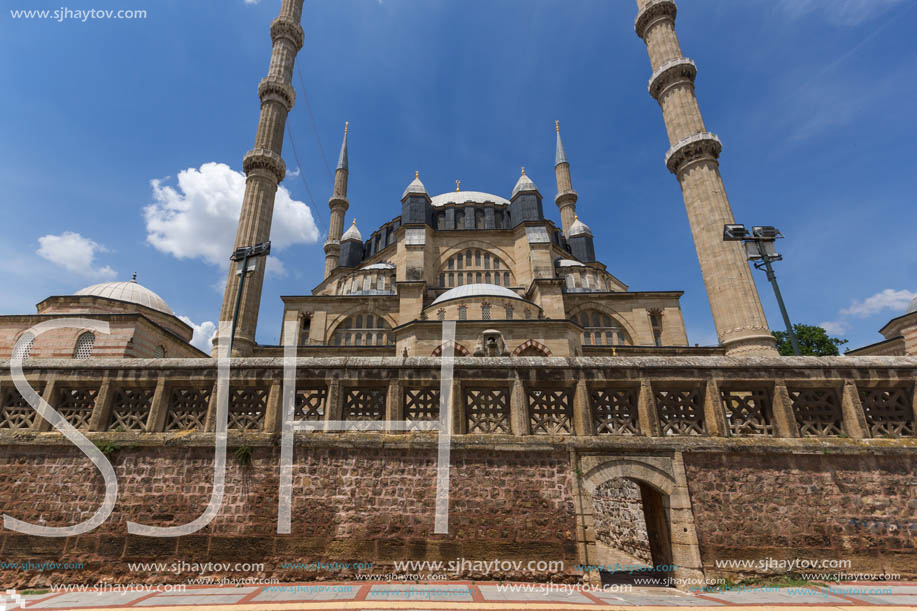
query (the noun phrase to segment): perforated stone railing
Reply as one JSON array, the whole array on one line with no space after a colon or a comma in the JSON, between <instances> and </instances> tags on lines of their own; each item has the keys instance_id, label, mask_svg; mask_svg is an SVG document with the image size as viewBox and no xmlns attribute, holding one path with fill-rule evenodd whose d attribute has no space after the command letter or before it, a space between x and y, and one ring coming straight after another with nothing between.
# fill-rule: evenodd
<instances>
[{"instance_id":1,"label":"perforated stone railing","mask_svg":"<svg viewBox=\"0 0 917 611\"><path fill-rule=\"evenodd\" d=\"M661 438L757 437L770 438L915 438L917 357L788 358L658 357L516 358L456 358L452 386L453 434L473 436L532 436L532 440L571 437L616 438L650 437ZM91 432L172 433L215 430L216 362L208 360L98 360L89 361L35 360L24 363L25 379L76 428ZM294 421L353 421L355 431L366 421L415 421L419 424L439 419L441 358L299 358L292 404ZM228 427L231 432L273 434L282 430L283 359L234 359L230 370ZM6 361L0 365L0 433L45 432L51 426L35 414L14 386Z\"/></svg>"}]
</instances>

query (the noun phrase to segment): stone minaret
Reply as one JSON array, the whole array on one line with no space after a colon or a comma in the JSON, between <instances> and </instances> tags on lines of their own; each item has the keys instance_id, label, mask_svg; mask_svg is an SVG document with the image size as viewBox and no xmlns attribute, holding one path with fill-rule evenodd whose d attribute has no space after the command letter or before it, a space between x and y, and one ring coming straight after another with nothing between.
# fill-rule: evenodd
<instances>
[{"instance_id":1,"label":"stone minaret","mask_svg":"<svg viewBox=\"0 0 917 611\"><path fill-rule=\"evenodd\" d=\"M345 214L349 207L347 196L349 169L348 148L348 137L349 123L345 123L344 137L335 176L333 195L329 200L330 218L328 237L323 249L326 253L324 276L326 279L338 265L341 248L340 244Z\"/></svg>"},{"instance_id":2,"label":"stone minaret","mask_svg":"<svg viewBox=\"0 0 917 611\"><path fill-rule=\"evenodd\" d=\"M557 135L555 169L557 188L557 194L554 200L560 211L563 231L566 238L570 238L570 228L576 218L576 204L578 200L578 194L573 189L570 168L564 149L560 133L559 121L555 122Z\"/></svg>"},{"instance_id":3,"label":"stone minaret","mask_svg":"<svg viewBox=\"0 0 917 611\"><path fill-rule=\"evenodd\" d=\"M286 168L281 156L286 119L295 102L295 93L291 81L295 58L304 41L304 33L300 24L303 0L283 0L280 14L273 22L269 31L274 45L267 75L258 85L261 108L254 146L243 158L243 169L246 174L246 185L234 249L252 246L269 241L276 190L285 175ZM249 272L244 284L233 348L233 355L246 356L253 352L266 260L264 256L249 261ZM240 280L239 265L231 263L219 321L231 321L233 314Z\"/></svg>"},{"instance_id":4,"label":"stone minaret","mask_svg":"<svg viewBox=\"0 0 917 611\"><path fill-rule=\"evenodd\" d=\"M723 242L723 225L735 223L719 170L718 158L722 148L720 140L706 130L695 95L694 82L697 71L693 61L683 57L675 30L676 6L672 0L637 0L639 12L635 22L635 33L645 41L653 70L648 92L660 103L671 146L666 157L667 166L680 182L691 228L719 339L729 355L749 354L776 355L775 340L771 335L741 242Z\"/></svg>"}]
</instances>

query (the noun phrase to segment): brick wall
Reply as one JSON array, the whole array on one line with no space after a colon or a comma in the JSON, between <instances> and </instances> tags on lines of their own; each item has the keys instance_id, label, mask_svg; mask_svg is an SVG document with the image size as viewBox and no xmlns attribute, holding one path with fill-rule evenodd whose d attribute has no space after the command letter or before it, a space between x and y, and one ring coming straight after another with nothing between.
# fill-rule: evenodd
<instances>
[{"instance_id":1,"label":"brick wall","mask_svg":"<svg viewBox=\"0 0 917 611\"><path fill-rule=\"evenodd\" d=\"M732 573L714 566L714 559L790 559L799 558L852 560L852 572L890 572L912 577L917 575L917 456L913 452L899 455L860 455L800 454L758 455L731 453L685 453L684 460L704 566L709 576Z\"/></svg>"},{"instance_id":2,"label":"brick wall","mask_svg":"<svg viewBox=\"0 0 917 611\"><path fill-rule=\"evenodd\" d=\"M276 535L279 464L279 448L255 448L250 468L243 468L228 449L226 496L220 513L206 529L181 539L128 536L125 521L164 526L188 523L202 513L211 495L213 448L156 447L124 449L112 459L119 481L118 503L109 521L91 533L73 538L32 538L3 529L0 556L7 560L84 562L87 570L54 572L0 572L2 586L35 586L49 583L86 583L108 578L117 582L137 581L141 575L129 574L127 562L232 562L265 563L265 573L216 573L236 577L270 576L289 581L330 577L330 573L282 569L280 562L374 562L373 574L392 572L393 559L564 560L568 568L576 564L574 511L567 453L534 453L452 452L450 535L434 535L435 452L415 450L296 448L293 484L292 535ZM3 512L18 519L53 526L73 524L87 518L100 504L103 494L102 478L79 451L69 446L6 446L0 456L0 496ZM194 574L142 574L146 582L180 582ZM466 570L456 577L481 577Z\"/></svg>"}]
</instances>

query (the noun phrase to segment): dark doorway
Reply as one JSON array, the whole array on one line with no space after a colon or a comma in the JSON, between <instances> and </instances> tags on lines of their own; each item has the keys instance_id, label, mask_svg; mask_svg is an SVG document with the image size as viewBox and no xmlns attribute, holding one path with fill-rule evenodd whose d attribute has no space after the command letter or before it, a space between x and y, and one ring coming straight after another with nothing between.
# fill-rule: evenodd
<instances>
[{"instance_id":1,"label":"dark doorway","mask_svg":"<svg viewBox=\"0 0 917 611\"><path fill-rule=\"evenodd\" d=\"M602 583L606 585L627 584L639 587L650 586L671 586L671 538L668 523L668 497L645 482L624 478L617 478L608 481L597 487L592 499L594 508L597 556L590 564L602 565L609 570L600 571Z\"/></svg>"}]
</instances>

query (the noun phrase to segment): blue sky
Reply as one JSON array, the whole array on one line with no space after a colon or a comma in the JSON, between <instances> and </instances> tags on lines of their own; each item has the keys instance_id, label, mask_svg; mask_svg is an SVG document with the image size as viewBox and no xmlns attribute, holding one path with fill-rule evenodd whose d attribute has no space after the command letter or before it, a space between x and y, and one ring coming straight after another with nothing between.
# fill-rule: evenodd
<instances>
[{"instance_id":1,"label":"blue sky","mask_svg":"<svg viewBox=\"0 0 917 611\"><path fill-rule=\"evenodd\" d=\"M432 194L463 187L508 196L523 164L544 195L546 214L559 221L553 198L554 120L559 118L579 197L579 216L594 229L598 258L633 290L684 290L683 309L691 343L715 343L713 325L677 181L663 166L668 145L660 110L645 88L651 71L644 45L632 32L637 3L627 0L306 0L302 22L307 36L294 77L299 99L291 115L284 156L291 171L274 226L275 259L264 289L258 340L276 344L283 310L280 295L308 294L321 278L331 179L323 157L334 168L345 119L351 122L350 212L365 235L400 212L399 196L417 169ZM146 9L146 19L14 19L7 9L60 9L61 2L9 0L0 16L0 134L0 222L6 234L0 246L0 314L32 312L38 301L104 280L137 277L197 325L217 319L234 228L242 156L253 142L258 113L257 82L265 75L270 52L269 27L280 1L78 0L67 9ZM698 63L697 93L708 128L723 139L722 172L738 223L777 225L788 238L779 243L786 260L776 267L794 321L827 324L856 347L877 340L877 329L902 311L917 289L914 144L917 55L914 2L905 0L696 0L682 3L677 28L685 54ZM754 272L772 329L781 327L779 312L762 272Z\"/></svg>"}]
</instances>

